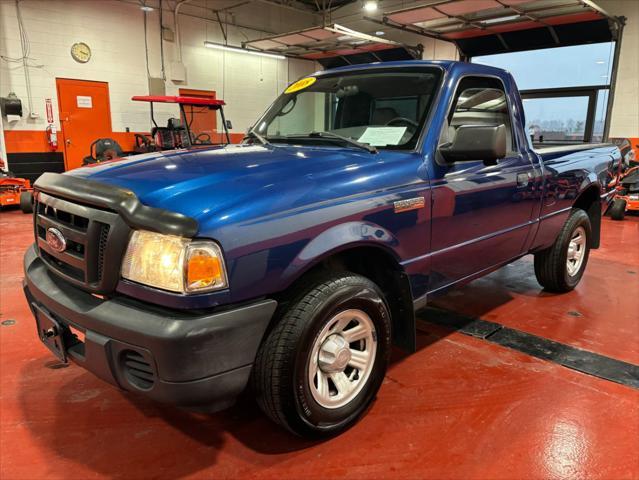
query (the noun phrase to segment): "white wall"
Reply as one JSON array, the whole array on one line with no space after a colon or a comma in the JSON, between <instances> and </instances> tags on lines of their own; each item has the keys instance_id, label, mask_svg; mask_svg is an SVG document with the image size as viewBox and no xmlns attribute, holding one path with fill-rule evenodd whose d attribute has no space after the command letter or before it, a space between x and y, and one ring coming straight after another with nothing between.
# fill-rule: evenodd
<instances>
[{"instance_id":1,"label":"white wall","mask_svg":"<svg viewBox=\"0 0 639 480\"><path fill-rule=\"evenodd\" d=\"M144 40L143 13L137 5L111 0L27 0L21 2L22 17L31 42L30 71L34 110L40 118L29 118L26 83L21 63L0 61L0 97L14 91L23 101L25 114L18 123L4 124L5 130L42 130L46 127L45 98L53 98L55 123L59 126L55 78L65 78L104 81L109 83L113 131L149 131L148 104L130 101L130 96L148 94ZM319 69L314 62L299 60L279 60L205 48L204 40L222 42L222 37L218 24L180 14L183 60L187 70L187 81L182 84L166 80L166 95L177 94L179 87L212 90L229 104L225 115L233 121L233 132L244 132L290 81ZM0 56L14 58L22 56L19 37L15 1L1 0L0 5ZM149 47L149 69L152 77L161 77L158 10L147 14L147 40ZM71 44L80 41L87 43L92 49L92 59L86 64L79 64L70 57ZM170 76L170 64L176 54L175 42L164 42L166 76ZM236 28L229 31L229 44L239 45L244 38ZM157 117L177 116L175 106L164 106ZM173 27L173 16L165 12L164 25Z\"/></svg>"},{"instance_id":2,"label":"white wall","mask_svg":"<svg viewBox=\"0 0 639 480\"><path fill-rule=\"evenodd\" d=\"M627 17L626 25L623 32L621 51L617 76L615 95L612 114L610 137L639 137L639 0L598 0L597 4L607 11L611 15Z\"/></svg>"}]
</instances>

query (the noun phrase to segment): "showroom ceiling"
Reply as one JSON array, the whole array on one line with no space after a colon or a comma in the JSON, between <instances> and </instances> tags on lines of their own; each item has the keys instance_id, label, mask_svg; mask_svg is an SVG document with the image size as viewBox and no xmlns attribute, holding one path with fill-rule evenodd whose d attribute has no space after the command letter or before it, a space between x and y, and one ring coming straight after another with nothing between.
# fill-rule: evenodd
<instances>
[{"instance_id":1,"label":"showroom ceiling","mask_svg":"<svg viewBox=\"0 0 639 480\"><path fill-rule=\"evenodd\" d=\"M358 0L295 0L299 3L307 6L317 11L334 9L343 7L349 4L356 2Z\"/></svg>"},{"instance_id":2,"label":"showroom ceiling","mask_svg":"<svg viewBox=\"0 0 639 480\"><path fill-rule=\"evenodd\" d=\"M468 56L541 48L547 48L578 44L610 41L614 39L617 20L589 0L475 0L471 2L466 0L437 0L423 4L384 12L381 21L371 18L375 22L439 39L455 42L462 52Z\"/></svg>"},{"instance_id":3,"label":"showroom ceiling","mask_svg":"<svg viewBox=\"0 0 639 480\"><path fill-rule=\"evenodd\" d=\"M376 10L366 11L364 0L188 0L184 2L164 0L164 9L183 3L180 13L200 17L219 23L222 28L233 26L239 28L244 39L240 40L242 47L298 58L317 60L325 66L415 57L420 55L420 37L429 37L455 44L462 57L610 41L616 39L621 23L618 19L609 15L590 0L376 0ZM328 60L340 58L339 62ZM160 0L145 0L150 3Z\"/></svg>"},{"instance_id":4,"label":"showroom ceiling","mask_svg":"<svg viewBox=\"0 0 639 480\"><path fill-rule=\"evenodd\" d=\"M424 6L405 8L385 13L384 17L389 21L399 24L415 26L430 34L451 40L535 28L541 26L551 26L605 18L604 14L590 4L579 0L563 0L550 2L546 0L476 0L472 2L465 0L439 0Z\"/></svg>"},{"instance_id":5,"label":"showroom ceiling","mask_svg":"<svg viewBox=\"0 0 639 480\"><path fill-rule=\"evenodd\" d=\"M384 51L397 49L401 47L409 51L412 49L395 41L358 32L338 24L332 24L324 27L305 29L251 41L244 42L245 47L296 57L319 60L340 56L340 57L365 54L369 61L383 61ZM416 57L419 51L415 46L412 58ZM365 63L363 62L355 61L350 63Z\"/></svg>"}]
</instances>

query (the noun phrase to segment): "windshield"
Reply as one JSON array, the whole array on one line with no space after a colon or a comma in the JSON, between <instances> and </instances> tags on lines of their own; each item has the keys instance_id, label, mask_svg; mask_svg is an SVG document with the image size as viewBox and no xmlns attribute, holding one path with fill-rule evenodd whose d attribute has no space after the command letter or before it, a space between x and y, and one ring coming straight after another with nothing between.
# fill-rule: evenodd
<instances>
[{"instance_id":1,"label":"windshield","mask_svg":"<svg viewBox=\"0 0 639 480\"><path fill-rule=\"evenodd\" d=\"M181 110L181 119L183 124L188 127L192 145L204 145L227 144L227 140L225 127L225 120L222 115L222 110L218 108L212 108L208 106L184 104Z\"/></svg>"},{"instance_id":2,"label":"windshield","mask_svg":"<svg viewBox=\"0 0 639 480\"><path fill-rule=\"evenodd\" d=\"M414 149L438 88L441 69L430 67L403 68L383 69L308 77L293 84L278 98L255 127L255 131L270 143L323 144L340 144L344 146L356 146L357 142L380 148L393 149Z\"/></svg>"}]
</instances>

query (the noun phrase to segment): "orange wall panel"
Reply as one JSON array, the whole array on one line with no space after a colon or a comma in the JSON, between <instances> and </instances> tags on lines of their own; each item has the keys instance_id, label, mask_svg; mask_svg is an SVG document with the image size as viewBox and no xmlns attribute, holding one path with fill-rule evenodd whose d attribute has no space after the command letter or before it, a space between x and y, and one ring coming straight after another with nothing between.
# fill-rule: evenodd
<instances>
[{"instance_id":1,"label":"orange wall panel","mask_svg":"<svg viewBox=\"0 0 639 480\"><path fill-rule=\"evenodd\" d=\"M41 153L55 151L65 154L62 147L63 139L63 133L58 130L58 148L54 150L50 148L46 138L46 132L43 130L4 130L6 150L8 154L17 153ZM144 132L111 132L111 138L117 141L125 152L132 152L135 147L135 133L148 134ZM230 133L231 143L237 144L241 142L244 136L244 133Z\"/></svg>"},{"instance_id":2,"label":"orange wall panel","mask_svg":"<svg viewBox=\"0 0 639 480\"><path fill-rule=\"evenodd\" d=\"M44 152L48 152L52 151L46 139L46 132L43 130L4 130L5 142L7 153L23 153ZM58 149L53 151L64 151L61 147L61 139L60 132L58 132Z\"/></svg>"}]
</instances>

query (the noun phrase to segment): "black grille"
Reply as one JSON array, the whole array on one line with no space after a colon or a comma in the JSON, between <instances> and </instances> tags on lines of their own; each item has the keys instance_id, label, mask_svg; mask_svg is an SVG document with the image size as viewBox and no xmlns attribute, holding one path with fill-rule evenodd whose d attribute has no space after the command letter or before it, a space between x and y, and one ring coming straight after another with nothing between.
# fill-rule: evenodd
<instances>
[{"instance_id":1,"label":"black grille","mask_svg":"<svg viewBox=\"0 0 639 480\"><path fill-rule=\"evenodd\" d=\"M107 247L107 243L110 226L107 224L101 224L99 239L98 244L98 260L97 264L98 274L98 278L102 279L103 276L105 252Z\"/></svg>"},{"instance_id":2,"label":"black grille","mask_svg":"<svg viewBox=\"0 0 639 480\"><path fill-rule=\"evenodd\" d=\"M115 289L119 276L119 269L128 237L129 230L117 213L110 211L79 204L41 192L37 192L34 208L34 231L39 254L51 270L73 283L95 293L107 293ZM66 241L66 247L61 251L57 251L47 241L47 232L50 228L60 232Z\"/></svg>"},{"instance_id":3,"label":"black grille","mask_svg":"<svg viewBox=\"0 0 639 480\"><path fill-rule=\"evenodd\" d=\"M132 350L125 350L122 354L122 360L124 368L124 372L128 381L134 386L143 390L148 390L153 387L155 380L155 375L152 367L144 358L140 353Z\"/></svg>"},{"instance_id":4,"label":"black grille","mask_svg":"<svg viewBox=\"0 0 639 480\"><path fill-rule=\"evenodd\" d=\"M36 210L38 214L58 222L62 224L85 232L89 223L89 219L66 211L57 209L45 203L39 203Z\"/></svg>"}]
</instances>

